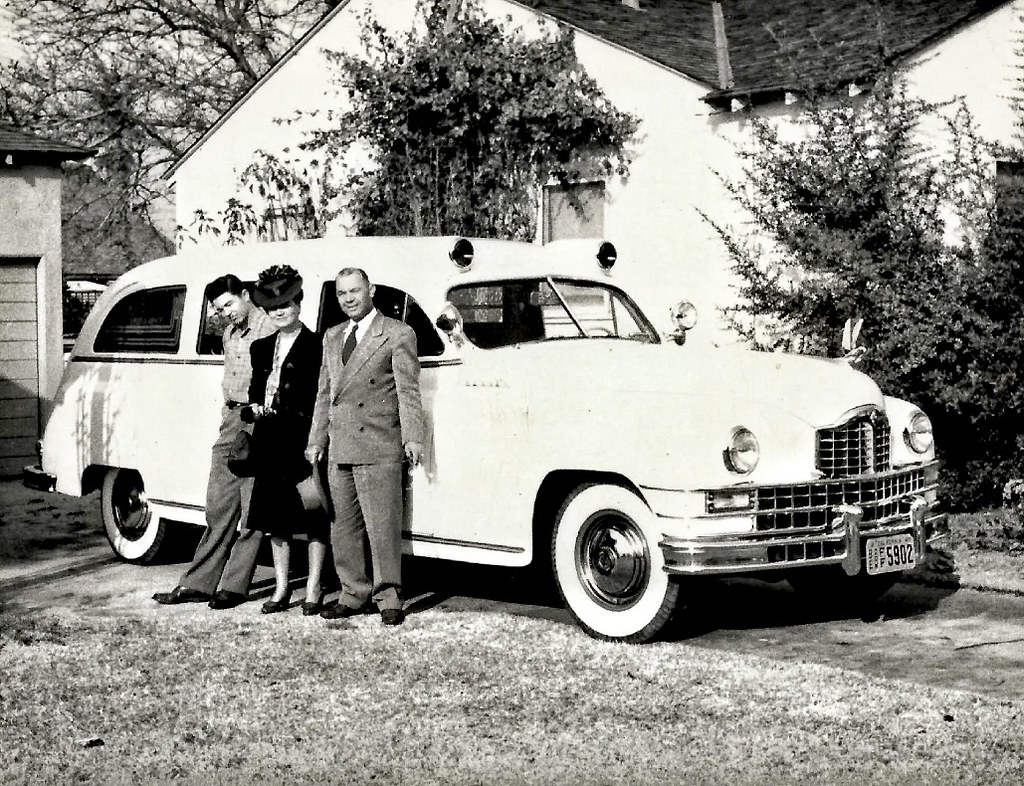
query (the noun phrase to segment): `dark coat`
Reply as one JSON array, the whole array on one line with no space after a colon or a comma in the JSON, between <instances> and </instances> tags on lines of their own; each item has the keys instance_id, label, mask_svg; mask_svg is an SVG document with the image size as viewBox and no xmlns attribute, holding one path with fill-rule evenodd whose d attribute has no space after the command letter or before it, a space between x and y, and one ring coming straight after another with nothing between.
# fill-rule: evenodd
<instances>
[{"instance_id":1,"label":"dark coat","mask_svg":"<svg viewBox=\"0 0 1024 786\"><path fill-rule=\"evenodd\" d=\"M262 417L254 424L252 438L255 481L249 527L277 533L283 526L290 529L293 524L292 518L301 514L301 504L294 485L310 474L311 468L304 456L316 398L323 346L316 334L303 326L283 362L277 394L271 402L265 401L266 384L272 369L276 334L254 341L251 346L252 377L249 402L273 407L275 414Z\"/></svg>"},{"instance_id":2,"label":"dark coat","mask_svg":"<svg viewBox=\"0 0 1024 786\"><path fill-rule=\"evenodd\" d=\"M262 418L254 425L253 438L261 462L257 475L267 470L299 479L309 473L303 455L311 423L316 396L322 349L322 343L312 331L303 325L282 365L278 389L274 401L264 401L266 385L272 369L276 337L276 333L253 342L250 349L252 373L249 395L249 402L272 407L276 414Z\"/></svg>"}]
</instances>

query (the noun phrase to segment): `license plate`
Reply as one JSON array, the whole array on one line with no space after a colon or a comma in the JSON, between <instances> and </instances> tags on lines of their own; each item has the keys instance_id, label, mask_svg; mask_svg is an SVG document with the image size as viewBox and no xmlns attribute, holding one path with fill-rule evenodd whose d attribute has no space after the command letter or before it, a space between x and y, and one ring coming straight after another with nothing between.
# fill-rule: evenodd
<instances>
[{"instance_id":1,"label":"license plate","mask_svg":"<svg viewBox=\"0 0 1024 786\"><path fill-rule=\"evenodd\" d=\"M913 537L907 534L868 539L865 544L866 569L868 574L873 575L903 570L915 567L916 553Z\"/></svg>"}]
</instances>

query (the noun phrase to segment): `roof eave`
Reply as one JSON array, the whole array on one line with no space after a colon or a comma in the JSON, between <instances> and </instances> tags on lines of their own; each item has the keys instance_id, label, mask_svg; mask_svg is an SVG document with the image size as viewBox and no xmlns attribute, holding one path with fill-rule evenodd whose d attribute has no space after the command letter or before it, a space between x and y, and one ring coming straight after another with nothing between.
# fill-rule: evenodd
<instances>
[{"instance_id":1,"label":"roof eave","mask_svg":"<svg viewBox=\"0 0 1024 786\"><path fill-rule=\"evenodd\" d=\"M0 148L0 160L6 160L8 156L12 157L16 165L58 165L67 161L82 161L95 155L97 151L84 148L60 150L48 150L9 148Z\"/></svg>"}]
</instances>

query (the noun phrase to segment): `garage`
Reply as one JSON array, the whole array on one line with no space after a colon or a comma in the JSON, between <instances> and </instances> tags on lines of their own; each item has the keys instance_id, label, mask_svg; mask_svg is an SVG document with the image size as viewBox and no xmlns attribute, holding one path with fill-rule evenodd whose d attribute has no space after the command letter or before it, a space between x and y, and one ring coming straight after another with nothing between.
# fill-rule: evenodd
<instances>
[{"instance_id":1,"label":"garage","mask_svg":"<svg viewBox=\"0 0 1024 786\"><path fill-rule=\"evenodd\" d=\"M0 477L20 475L27 464L36 464L36 444L47 421L63 368L62 303L61 193L64 162L79 161L91 155L93 151L0 125Z\"/></svg>"},{"instance_id":2,"label":"garage","mask_svg":"<svg viewBox=\"0 0 1024 786\"><path fill-rule=\"evenodd\" d=\"M37 291L38 260L0 257L0 314L4 314L0 326L0 475L16 474L35 459L35 443L40 432Z\"/></svg>"}]
</instances>

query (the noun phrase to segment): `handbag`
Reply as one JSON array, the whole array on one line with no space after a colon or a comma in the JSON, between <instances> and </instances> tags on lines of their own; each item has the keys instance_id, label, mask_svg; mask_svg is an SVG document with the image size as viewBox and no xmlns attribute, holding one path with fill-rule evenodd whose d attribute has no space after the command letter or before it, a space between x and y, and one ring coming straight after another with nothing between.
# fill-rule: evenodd
<instances>
[{"instance_id":1,"label":"handbag","mask_svg":"<svg viewBox=\"0 0 1024 786\"><path fill-rule=\"evenodd\" d=\"M239 477L251 477L256 473L252 456L252 442L250 433L242 429L235 436L228 453L227 466L232 473Z\"/></svg>"}]
</instances>

